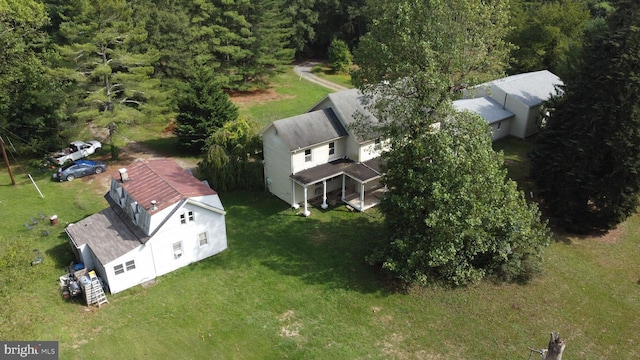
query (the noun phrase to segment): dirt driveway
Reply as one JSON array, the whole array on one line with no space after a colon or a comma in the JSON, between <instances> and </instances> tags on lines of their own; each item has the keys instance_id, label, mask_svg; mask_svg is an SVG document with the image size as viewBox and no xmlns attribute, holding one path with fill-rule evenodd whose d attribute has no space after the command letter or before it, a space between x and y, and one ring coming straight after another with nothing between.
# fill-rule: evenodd
<instances>
[{"instance_id":1,"label":"dirt driveway","mask_svg":"<svg viewBox=\"0 0 640 360\"><path fill-rule=\"evenodd\" d=\"M117 176L119 169L124 168L136 161L140 160L159 159L168 158L158 154L151 149L137 142L129 142L126 146L120 149L119 160L114 162L110 160L110 154L104 154L99 157L92 157L92 159L104 161L108 163L108 170L103 173L80 178L73 181L81 181L90 185L91 189L97 193L101 194L105 194L108 190L110 186L110 180L112 176ZM191 158L171 158L182 167L195 173L198 160Z\"/></svg>"}]
</instances>

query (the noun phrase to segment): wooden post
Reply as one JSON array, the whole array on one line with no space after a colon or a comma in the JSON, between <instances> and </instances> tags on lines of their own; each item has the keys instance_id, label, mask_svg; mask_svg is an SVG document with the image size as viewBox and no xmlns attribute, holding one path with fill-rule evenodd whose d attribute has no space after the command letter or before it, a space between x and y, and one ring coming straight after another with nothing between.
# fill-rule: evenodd
<instances>
[{"instance_id":1,"label":"wooden post","mask_svg":"<svg viewBox=\"0 0 640 360\"><path fill-rule=\"evenodd\" d=\"M4 141L0 135L0 146L5 162L6 166L7 166L11 181L13 186L17 185L16 184L12 172L6 153L4 145Z\"/></svg>"}]
</instances>

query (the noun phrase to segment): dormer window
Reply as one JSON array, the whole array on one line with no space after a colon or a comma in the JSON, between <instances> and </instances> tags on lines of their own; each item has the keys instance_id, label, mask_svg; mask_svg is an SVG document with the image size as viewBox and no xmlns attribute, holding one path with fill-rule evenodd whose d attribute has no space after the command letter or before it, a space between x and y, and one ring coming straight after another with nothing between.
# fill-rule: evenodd
<instances>
[{"instance_id":1,"label":"dormer window","mask_svg":"<svg viewBox=\"0 0 640 360\"><path fill-rule=\"evenodd\" d=\"M307 149L306 151L305 149L305 162L311 162L312 160L312 156L311 149Z\"/></svg>"},{"instance_id":2,"label":"dormer window","mask_svg":"<svg viewBox=\"0 0 640 360\"><path fill-rule=\"evenodd\" d=\"M188 212L180 214L180 220L181 224L186 224L188 220L190 222L196 221L195 220L195 216L193 211L188 211Z\"/></svg>"},{"instance_id":3,"label":"dormer window","mask_svg":"<svg viewBox=\"0 0 640 360\"><path fill-rule=\"evenodd\" d=\"M329 144L329 154L330 156L335 154L335 144L336 143L332 142L330 143Z\"/></svg>"}]
</instances>

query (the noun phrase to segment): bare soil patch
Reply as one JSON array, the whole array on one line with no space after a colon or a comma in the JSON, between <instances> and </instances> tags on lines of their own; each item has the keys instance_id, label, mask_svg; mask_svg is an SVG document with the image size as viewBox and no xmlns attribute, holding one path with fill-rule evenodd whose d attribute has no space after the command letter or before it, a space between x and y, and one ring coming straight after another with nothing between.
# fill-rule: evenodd
<instances>
[{"instance_id":1,"label":"bare soil patch","mask_svg":"<svg viewBox=\"0 0 640 360\"><path fill-rule=\"evenodd\" d=\"M234 104L239 105L243 105L259 103L264 103L272 101L294 98L294 96L290 96L279 94L272 88L247 92L234 92L230 94L230 99Z\"/></svg>"}]
</instances>

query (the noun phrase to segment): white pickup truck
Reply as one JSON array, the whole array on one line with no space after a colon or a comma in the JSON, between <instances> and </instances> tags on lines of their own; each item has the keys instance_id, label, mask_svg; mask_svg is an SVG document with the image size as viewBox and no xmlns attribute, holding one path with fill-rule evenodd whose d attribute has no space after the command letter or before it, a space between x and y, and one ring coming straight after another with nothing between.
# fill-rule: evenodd
<instances>
[{"instance_id":1,"label":"white pickup truck","mask_svg":"<svg viewBox=\"0 0 640 360\"><path fill-rule=\"evenodd\" d=\"M83 158L94 153L102 147L101 143L95 140L91 140L86 142L79 141L75 141L70 143L68 148L55 153L50 156L50 161L56 164L60 165Z\"/></svg>"}]
</instances>

